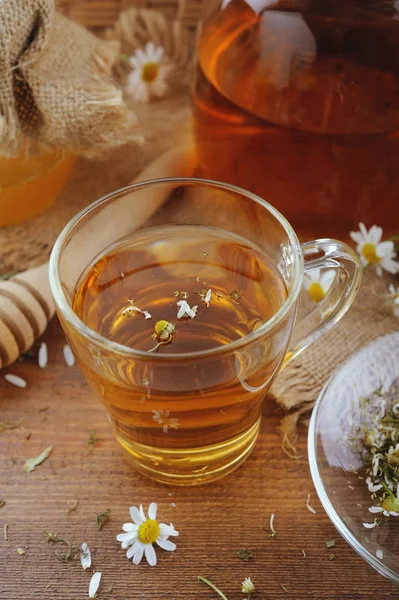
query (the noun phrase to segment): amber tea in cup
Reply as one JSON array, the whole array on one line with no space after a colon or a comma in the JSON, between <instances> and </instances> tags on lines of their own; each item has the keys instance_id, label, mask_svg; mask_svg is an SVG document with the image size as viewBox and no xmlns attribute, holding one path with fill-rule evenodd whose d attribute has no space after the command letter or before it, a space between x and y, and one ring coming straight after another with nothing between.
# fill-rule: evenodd
<instances>
[{"instance_id":1,"label":"amber tea in cup","mask_svg":"<svg viewBox=\"0 0 399 600\"><path fill-rule=\"evenodd\" d=\"M282 216L260 199L234 187L201 180L160 180L130 187L100 200L75 218L58 240L51 259L51 281L62 323L83 371L107 410L119 441L136 468L159 481L183 484L195 484L221 477L235 468L250 454L259 431L262 402L285 357L296 314L303 269L302 251L293 231ZM313 330L294 344L290 357L296 354L321 332L336 321L353 299L360 277L359 264L349 248L338 242L324 240L307 246L304 254L311 252L305 268L337 268L336 280L330 295L314 309L306 327ZM165 207L157 217L144 223L135 223L135 206L155 192L181 206L173 214Z\"/></svg>"}]
</instances>

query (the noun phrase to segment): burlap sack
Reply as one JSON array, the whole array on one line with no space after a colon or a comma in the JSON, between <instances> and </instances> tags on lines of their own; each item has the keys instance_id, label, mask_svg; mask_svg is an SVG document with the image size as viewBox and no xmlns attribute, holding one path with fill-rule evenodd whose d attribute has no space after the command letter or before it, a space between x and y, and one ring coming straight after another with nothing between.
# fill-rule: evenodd
<instances>
[{"instance_id":1,"label":"burlap sack","mask_svg":"<svg viewBox=\"0 0 399 600\"><path fill-rule=\"evenodd\" d=\"M105 148L120 145L135 138L135 116L124 104L121 90L116 87L111 77L111 69L119 50L118 41L102 41L82 27L70 21L55 11L53 0L8 0L0 4L0 156L15 156L28 138L39 141L49 146L60 146L75 152L96 153Z\"/></svg>"}]
</instances>

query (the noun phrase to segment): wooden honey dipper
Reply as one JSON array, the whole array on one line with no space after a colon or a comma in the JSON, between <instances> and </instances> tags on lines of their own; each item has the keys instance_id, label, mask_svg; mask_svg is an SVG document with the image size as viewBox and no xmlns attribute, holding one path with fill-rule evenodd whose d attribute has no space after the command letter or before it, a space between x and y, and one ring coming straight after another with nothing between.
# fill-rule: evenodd
<instances>
[{"instance_id":1,"label":"wooden honey dipper","mask_svg":"<svg viewBox=\"0 0 399 600\"><path fill-rule=\"evenodd\" d=\"M55 308L48 280L48 263L18 274L8 280L0 282L0 369L9 365L32 346L35 340L43 334L49 321L54 316ZM193 174L195 166L195 155L191 146L187 145L167 152L159 157L140 173L134 182L167 177L187 177ZM137 227L148 219L165 202L165 196L157 194L153 194L138 204L130 215ZM75 249L79 252L79 239Z\"/></svg>"},{"instance_id":2,"label":"wooden honey dipper","mask_svg":"<svg viewBox=\"0 0 399 600\"><path fill-rule=\"evenodd\" d=\"M8 280L0 282L0 368L9 365L32 346L35 340L42 335L54 313L55 309L48 281L48 263L18 274Z\"/></svg>"}]
</instances>

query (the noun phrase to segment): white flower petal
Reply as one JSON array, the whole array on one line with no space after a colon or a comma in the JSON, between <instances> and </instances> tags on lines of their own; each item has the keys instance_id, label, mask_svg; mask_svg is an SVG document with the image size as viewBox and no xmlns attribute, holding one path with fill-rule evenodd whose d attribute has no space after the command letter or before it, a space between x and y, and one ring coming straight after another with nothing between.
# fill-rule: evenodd
<instances>
[{"instance_id":1,"label":"white flower petal","mask_svg":"<svg viewBox=\"0 0 399 600\"><path fill-rule=\"evenodd\" d=\"M157 504L154 502L153 502L149 505L148 514L149 518L155 520L156 518L157 508Z\"/></svg>"},{"instance_id":2,"label":"white flower petal","mask_svg":"<svg viewBox=\"0 0 399 600\"><path fill-rule=\"evenodd\" d=\"M172 524L168 525L161 523L160 526L160 536L164 539L170 536L178 536L179 532L176 530Z\"/></svg>"},{"instance_id":3,"label":"white flower petal","mask_svg":"<svg viewBox=\"0 0 399 600\"><path fill-rule=\"evenodd\" d=\"M157 545L163 549L169 551L174 551L176 548L176 544L173 542L169 540L166 540L158 538L156 541Z\"/></svg>"},{"instance_id":4,"label":"white flower petal","mask_svg":"<svg viewBox=\"0 0 399 600\"><path fill-rule=\"evenodd\" d=\"M157 561L156 556L155 550L152 544L146 544L144 548L145 556L147 561L150 566L155 566Z\"/></svg>"},{"instance_id":5,"label":"white flower petal","mask_svg":"<svg viewBox=\"0 0 399 600\"><path fill-rule=\"evenodd\" d=\"M367 237L370 242L376 246L378 245L381 239L383 231L382 228L375 225L373 225L367 233Z\"/></svg>"},{"instance_id":6,"label":"white flower petal","mask_svg":"<svg viewBox=\"0 0 399 600\"><path fill-rule=\"evenodd\" d=\"M137 525L141 525L145 520L140 513L138 508L134 506L133 506L131 507L130 508L130 515L132 519L133 522Z\"/></svg>"},{"instance_id":7,"label":"white flower petal","mask_svg":"<svg viewBox=\"0 0 399 600\"><path fill-rule=\"evenodd\" d=\"M71 347L67 344L63 346L63 353L65 362L68 367L71 367L75 365L75 358L72 352Z\"/></svg>"},{"instance_id":8,"label":"white flower petal","mask_svg":"<svg viewBox=\"0 0 399 600\"><path fill-rule=\"evenodd\" d=\"M27 382L22 378L16 375L12 374L7 374L3 376L5 380L15 386L21 388L26 388L27 384Z\"/></svg>"},{"instance_id":9,"label":"white flower petal","mask_svg":"<svg viewBox=\"0 0 399 600\"><path fill-rule=\"evenodd\" d=\"M383 550L379 549L377 549L376 552L376 557L380 559L381 561L383 558Z\"/></svg>"},{"instance_id":10,"label":"white flower petal","mask_svg":"<svg viewBox=\"0 0 399 600\"><path fill-rule=\"evenodd\" d=\"M39 348L38 359L38 366L43 369L47 366L48 358L48 352L47 345L44 341Z\"/></svg>"},{"instance_id":11,"label":"white flower petal","mask_svg":"<svg viewBox=\"0 0 399 600\"><path fill-rule=\"evenodd\" d=\"M135 555L137 554L140 548L142 548L142 544L139 540L135 540L135 541L130 547L126 553L127 558L130 559Z\"/></svg>"},{"instance_id":12,"label":"white flower petal","mask_svg":"<svg viewBox=\"0 0 399 600\"><path fill-rule=\"evenodd\" d=\"M335 278L335 271L333 270L323 270L320 277L320 283L323 289L324 293L327 293L331 286Z\"/></svg>"},{"instance_id":13,"label":"white flower petal","mask_svg":"<svg viewBox=\"0 0 399 600\"><path fill-rule=\"evenodd\" d=\"M100 572L95 572L92 577L90 581L89 588L89 598L95 598L98 589L100 584L102 573Z\"/></svg>"},{"instance_id":14,"label":"white flower petal","mask_svg":"<svg viewBox=\"0 0 399 600\"><path fill-rule=\"evenodd\" d=\"M382 507L378 507L372 506L367 510L372 513L380 513L384 511L384 510Z\"/></svg>"},{"instance_id":15,"label":"white flower petal","mask_svg":"<svg viewBox=\"0 0 399 600\"><path fill-rule=\"evenodd\" d=\"M87 544L83 543L81 546L80 558L81 564L84 570L85 570L91 566L91 555L90 550Z\"/></svg>"},{"instance_id":16,"label":"white flower petal","mask_svg":"<svg viewBox=\"0 0 399 600\"><path fill-rule=\"evenodd\" d=\"M142 516L143 522L147 519L146 518L142 504L140 504L139 510L141 518Z\"/></svg>"},{"instance_id":17,"label":"white flower petal","mask_svg":"<svg viewBox=\"0 0 399 600\"><path fill-rule=\"evenodd\" d=\"M136 552L133 557L133 564L137 565L138 564L141 562L143 555L145 546L141 543L140 544L137 548Z\"/></svg>"},{"instance_id":18,"label":"white flower petal","mask_svg":"<svg viewBox=\"0 0 399 600\"><path fill-rule=\"evenodd\" d=\"M139 530L138 529L138 525L136 525L132 523L128 522L130 523L124 523L122 527L123 531L127 532L131 532Z\"/></svg>"},{"instance_id":19,"label":"white flower petal","mask_svg":"<svg viewBox=\"0 0 399 600\"><path fill-rule=\"evenodd\" d=\"M375 520L373 523L369 523L363 522L363 526L366 528L370 529L374 528L377 524Z\"/></svg>"}]
</instances>

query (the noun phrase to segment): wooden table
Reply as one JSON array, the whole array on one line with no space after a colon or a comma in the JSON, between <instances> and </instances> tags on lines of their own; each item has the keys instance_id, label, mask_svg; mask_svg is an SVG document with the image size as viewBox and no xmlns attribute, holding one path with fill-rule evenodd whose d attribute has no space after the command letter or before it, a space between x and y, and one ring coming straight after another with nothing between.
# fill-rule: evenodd
<instances>
[{"instance_id":1,"label":"wooden table","mask_svg":"<svg viewBox=\"0 0 399 600\"><path fill-rule=\"evenodd\" d=\"M24 420L17 429L0 432L1 453L0 496L6 503L0 510L0 596L2 600L87 599L91 572L84 572L79 561L60 562L54 552L65 548L47 541L47 532L57 533L77 544L87 542L92 551L93 567L103 574L98 599L123 600L210 600L218 598L213 591L197 581L198 574L209 578L223 590L229 600L244 598L239 586L244 577L250 576L257 587L251 599L274 600L286 598L344 600L397 598L397 588L377 574L340 538L318 501L311 481L306 458L306 431L301 432L299 446L304 458L298 461L291 460L282 452L277 427L280 416L272 402L266 405L261 437L251 458L236 472L220 482L197 488L170 488L150 481L132 471L121 454L104 411L88 387L77 366L68 369L63 360L62 347L65 341L58 322L53 320L44 338L48 345L49 361L46 370L40 370L34 359L12 365L7 371L23 376L28 382L26 390L12 386L0 375L0 422ZM177 552L157 551L158 565L153 569L143 561L138 567L131 564L115 538L123 523L129 520L129 506L142 503L146 508L151 501L158 502L158 517L169 524L171 520L180 533ZM37 456L49 445L53 446L51 457L29 474L22 468L27 458ZM111 508L110 521L99 531L96 526L96 514ZM277 536L268 538L270 515L274 511ZM253 557L247 561L238 559L237 550L252 549ZM90 450L88 444L91 429L100 441ZM305 505L308 492L317 514L310 514ZM336 538L336 547L327 551L325 541ZM8 541L3 541L3 526L8 523ZM67 510L79 499L76 510L67 515ZM17 554L17 547L26 550L24 555Z\"/></svg>"}]
</instances>

